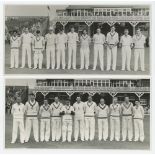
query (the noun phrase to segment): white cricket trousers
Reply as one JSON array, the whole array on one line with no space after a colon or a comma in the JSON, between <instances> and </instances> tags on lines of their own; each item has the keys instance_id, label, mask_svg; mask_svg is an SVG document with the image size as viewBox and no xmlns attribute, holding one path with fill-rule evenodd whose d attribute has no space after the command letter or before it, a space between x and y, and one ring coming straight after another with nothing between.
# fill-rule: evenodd
<instances>
[{"instance_id":1,"label":"white cricket trousers","mask_svg":"<svg viewBox=\"0 0 155 155\"><path fill-rule=\"evenodd\" d=\"M69 44L68 47L68 69L72 68L71 67L71 62L73 56L72 66L74 70L75 68L76 70L76 51L77 45L75 44Z\"/></svg>"},{"instance_id":2,"label":"white cricket trousers","mask_svg":"<svg viewBox=\"0 0 155 155\"><path fill-rule=\"evenodd\" d=\"M52 121L51 125L52 133L52 141L59 141L61 137L61 131L62 127L61 122L61 117L57 116L59 117L53 117L52 115Z\"/></svg>"},{"instance_id":3,"label":"white cricket trousers","mask_svg":"<svg viewBox=\"0 0 155 155\"><path fill-rule=\"evenodd\" d=\"M116 68L117 54L117 46L113 47L111 50L108 46L107 49L107 70L110 70L111 66L111 62L112 64L112 70L114 70L115 72Z\"/></svg>"},{"instance_id":4,"label":"white cricket trousers","mask_svg":"<svg viewBox=\"0 0 155 155\"><path fill-rule=\"evenodd\" d=\"M43 57L42 50L35 50L34 55L34 68L36 69L39 64L39 69L42 69Z\"/></svg>"},{"instance_id":5,"label":"white cricket trousers","mask_svg":"<svg viewBox=\"0 0 155 155\"><path fill-rule=\"evenodd\" d=\"M85 65L85 70L86 69L88 69L89 65L89 54L90 52L89 47L81 47L80 49L81 63L81 69L83 69Z\"/></svg>"},{"instance_id":6,"label":"white cricket trousers","mask_svg":"<svg viewBox=\"0 0 155 155\"><path fill-rule=\"evenodd\" d=\"M134 119L134 127L135 137L135 141L138 141L139 140L143 142L144 140L144 131L143 120L141 119Z\"/></svg>"},{"instance_id":7,"label":"white cricket trousers","mask_svg":"<svg viewBox=\"0 0 155 155\"><path fill-rule=\"evenodd\" d=\"M132 116L122 116L122 140L124 140L125 141L128 136L128 140L131 141L133 137L133 127Z\"/></svg>"},{"instance_id":8,"label":"white cricket trousers","mask_svg":"<svg viewBox=\"0 0 155 155\"><path fill-rule=\"evenodd\" d=\"M144 71L145 70L144 63L144 49L135 49L134 52L134 71L138 71L138 64L140 58L140 63L141 71Z\"/></svg>"},{"instance_id":9,"label":"white cricket trousers","mask_svg":"<svg viewBox=\"0 0 155 155\"><path fill-rule=\"evenodd\" d=\"M94 116L92 117L86 117L85 115L85 139L86 141L90 140L90 141L94 140L95 132L95 120Z\"/></svg>"},{"instance_id":10,"label":"white cricket trousers","mask_svg":"<svg viewBox=\"0 0 155 155\"><path fill-rule=\"evenodd\" d=\"M122 49L122 70L125 70L125 66L127 65L127 70L130 70L131 54L131 47L129 46L123 46Z\"/></svg>"},{"instance_id":11,"label":"white cricket trousers","mask_svg":"<svg viewBox=\"0 0 155 155\"><path fill-rule=\"evenodd\" d=\"M10 63L11 64L10 67L13 68L13 67L18 68L19 66L19 49L11 49Z\"/></svg>"},{"instance_id":12,"label":"white cricket trousers","mask_svg":"<svg viewBox=\"0 0 155 155\"><path fill-rule=\"evenodd\" d=\"M27 54L28 63L28 67L31 68L31 45L23 45L22 48L22 67L25 67L25 62L26 56Z\"/></svg>"},{"instance_id":13,"label":"white cricket trousers","mask_svg":"<svg viewBox=\"0 0 155 155\"><path fill-rule=\"evenodd\" d=\"M77 141L79 136L79 131L80 133L80 137L83 142L84 140L84 132L85 126L84 121L84 117L80 117L76 116L74 118L74 140Z\"/></svg>"},{"instance_id":14,"label":"white cricket trousers","mask_svg":"<svg viewBox=\"0 0 155 155\"><path fill-rule=\"evenodd\" d=\"M18 133L18 129L19 127L20 137L20 142L23 143L24 143L25 138L24 123L24 119L20 118L21 119L14 118L13 121L12 137L12 143L15 143L17 138Z\"/></svg>"},{"instance_id":15,"label":"white cricket trousers","mask_svg":"<svg viewBox=\"0 0 155 155\"><path fill-rule=\"evenodd\" d=\"M67 138L68 143L69 142L71 142L72 130L72 120L63 120L62 127L62 141L65 142Z\"/></svg>"},{"instance_id":16,"label":"white cricket trousers","mask_svg":"<svg viewBox=\"0 0 155 155\"><path fill-rule=\"evenodd\" d=\"M96 69L98 57L99 55L100 67L102 71L104 68L104 59L103 61L104 55L104 49L102 44L94 44L94 62L93 69Z\"/></svg>"},{"instance_id":17,"label":"white cricket trousers","mask_svg":"<svg viewBox=\"0 0 155 155\"><path fill-rule=\"evenodd\" d=\"M115 138L116 141L120 141L120 117L115 116L111 116L110 119L110 141L113 141Z\"/></svg>"},{"instance_id":18,"label":"white cricket trousers","mask_svg":"<svg viewBox=\"0 0 155 155\"><path fill-rule=\"evenodd\" d=\"M65 63L65 46L63 43L62 45L60 44L56 45L58 46L57 51L57 69L61 68L60 67L60 61L62 65L62 69L65 69L66 64Z\"/></svg>"},{"instance_id":19,"label":"white cricket trousers","mask_svg":"<svg viewBox=\"0 0 155 155\"><path fill-rule=\"evenodd\" d=\"M105 142L107 140L108 136L108 119L106 118L98 118L98 139L99 141L103 139Z\"/></svg>"},{"instance_id":20,"label":"white cricket trousers","mask_svg":"<svg viewBox=\"0 0 155 155\"><path fill-rule=\"evenodd\" d=\"M41 142L45 141L48 142L50 138L50 118L41 118L40 125L40 140Z\"/></svg>"},{"instance_id":21,"label":"white cricket trousers","mask_svg":"<svg viewBox=\"0 0 155 155\"><path fill-rule=\"evenodd\" d=\"M26 134L25 142L28 142L30 137L31 132L31 128L33 128L33 132L34 138L36 142L39 142L39 131L38 127L39 129L38 122L38 118L36 117L31 118L33 117L27 117L26 120L26 126L25 133L26 131L25 135Z\"/></svg>"},{"instance_id":22,"label":"white cricket trousers","mask_svg":"<svg viewBox=\"0 0 155 155\"><path fill-rule=\"evenodd\" d=\"M55 45L51 45L53 46L47 46L46 49L46 68L49 69L51 64L51 68L54 69L55 67Z\"/></svg>"}]
</instances>

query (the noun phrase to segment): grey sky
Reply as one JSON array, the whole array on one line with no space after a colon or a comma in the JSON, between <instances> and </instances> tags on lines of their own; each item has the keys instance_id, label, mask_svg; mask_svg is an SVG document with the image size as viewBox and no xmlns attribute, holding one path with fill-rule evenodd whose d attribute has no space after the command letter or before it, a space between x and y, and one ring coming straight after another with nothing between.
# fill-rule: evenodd
<instances>
[{"instance_id":1,"label":"grey sky","mask_svg":"<svg viewBox=\"0 0 155 155\"><path fill-rule=\"evenodd\" d=\"M30 90L32 87L33 89L36 83L35 81L37 80L34 79L6 79L6 86L29 86Z\"/></svg>"},{"instance_id":2,"label":"grey sky","mask_svg":"<svg viewBox=\"0 0 155 155\"><path fill-rule=\"evenodd\" d=\"M5 16L48 16L48 11L47 6L49 5L6 5L5 8ZM68 6L66 5L53 5L55 6L50 6L50 7L52 11L52 7L57 10L58 9L64 9Z\"/></svg>"}]
</instances>

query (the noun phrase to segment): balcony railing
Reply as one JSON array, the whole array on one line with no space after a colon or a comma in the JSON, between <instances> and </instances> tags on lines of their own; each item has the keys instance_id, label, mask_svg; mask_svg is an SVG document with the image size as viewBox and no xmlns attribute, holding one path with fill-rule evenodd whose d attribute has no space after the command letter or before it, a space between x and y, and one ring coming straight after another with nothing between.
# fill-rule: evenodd
<instances>
[{"instance_id":1,"label":"balcony railing","mask_svg":"<svg viewBox=\"0 0 155 155\"><path fill-rule=\"evenodd\" d=\"M80 22L89 21L99 22L112 21L123 22L128 21L126 22L133 21L140 22L142 21L149 22L150 18L149 16L57 16L55 19L55 21L59 22L60 21L70 21L75 22L73 21L78 22L76 21Z\"/></svg>"},{"instance_id":2,"label":"balcony railing","mask_svg":"<svg viewBox=\"0 0 155 155\"><path fill-rule=\"evenodd\" d=\"M150 91L150 87L103 87L87 86L37 86L33 89L37 92L43 92L45 91L49 92L53 92L60 91L58 92L72 91L79 92L84 91L89 92L94 91L99 92L103 91L101 92L148 92Z\"/></svg>"}]
</instances>

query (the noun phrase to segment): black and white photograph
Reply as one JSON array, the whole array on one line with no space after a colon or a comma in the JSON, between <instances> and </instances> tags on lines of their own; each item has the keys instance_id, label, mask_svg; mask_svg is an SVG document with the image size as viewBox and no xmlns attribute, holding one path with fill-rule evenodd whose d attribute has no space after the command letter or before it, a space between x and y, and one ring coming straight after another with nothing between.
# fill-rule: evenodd
<instances>
[{"instance_id":1,"label":"black and white photograph","mask_svg":"<svg viewBox=\"0 0 155 155\"><path fill-rule=\"evenodd\" d=\"M150 9L150 5L115 5L118 3L111 5L5 5L5 59L5 73L8 74L94 74L104 74L139 75L150 75L150 58L151 52L150 48L151 28L150 17L151 13Z\"/></svg>"},{"instance_id":2,"label":"black and white photograph","mask_svg":"<svg viewBox=\"0 0 155 155\"><path fill-rule=\"evenodd\" d=\"M66 79L17 79L6 78L5 84L5 148L31 148L46 149L44 148L53 149L112 149L135 150L150 150L150 79L117 79L87 78L79 79L74 78Z\"/></svg>"}]
</instances>

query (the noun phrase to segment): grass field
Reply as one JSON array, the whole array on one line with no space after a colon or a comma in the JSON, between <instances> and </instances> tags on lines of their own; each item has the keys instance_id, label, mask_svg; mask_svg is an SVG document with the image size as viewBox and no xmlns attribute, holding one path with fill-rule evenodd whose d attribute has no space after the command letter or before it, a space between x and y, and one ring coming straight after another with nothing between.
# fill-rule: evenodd
<instances>
[{"instance_id":1,"label":"grass field","mask_svg":"<svg viewBox=\"0 0 155 155\"><path fill-rule=\"evenodd\" d=\"M12 118L11 115L6 114L5 123L5 148L31 148L54 149L119 149L144 150L149 150L150 148L150 116L146 115L144 121L145 139L143 143L139 142L114 142L116 141L110 142L109 140L105 142L103 141L99 142L97 139L97 123L96 125L96 129L95 140L91 142L80 142L82 141L67 143L69 142L62 143L61 141L59 142L40 142L38 143L34 142L34 140L32 134L29 142L24 144L20 144L19 139L18 137L17 143L13 144L9 143L11 142L12 122Z\"/></svg>"},{"instance_id":2,"label":"grass field","mask_svg":"<svg viewBox=\"0 0 155 155\"><path fill-rule=\"evenodd\" d=\"M9 69L10 65L10 46L11 45L7 44L5 46L5 73L8 74L117 74L121 75L125 74L132 75L146 75L150 73L150 63L149 59L150 55L150 51L149 48L145 48L145 72L140 72L142 71L135 72L133 71L134 63L134 52L132 49L131 66L131 71L121 71L121 62L122 64L121 55L121 50L122 49L118 48L117 61L117 66L116 71L101 71L99 67L99 59L98 62L97 70L95 71L92 70L93 66L93 45L90 46L90 69L88 70L80 70L80 50L79 52L80 47L78 45L77 50L77 68L76 70L70 69L72 70L61 70L63 69L55 70L47 70L46 67L46 56L44 51L43 69L42 70L38 70L28 69L27 67L23 69L20 68L16 69ZM107 53L105 48L104 57L104 67L106 70L106 66L107 60L106 62L107 57ZM68 53L66 49L66 65L67 63L68 57ZM20 55L19 56L20 58L19 61L21 67L21 49L20 51ZM32 64L33 62L33 54L32 56Z\"/></svg>"}]
</instances>

